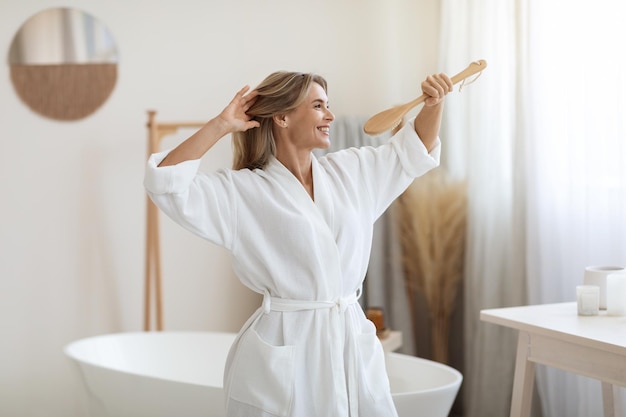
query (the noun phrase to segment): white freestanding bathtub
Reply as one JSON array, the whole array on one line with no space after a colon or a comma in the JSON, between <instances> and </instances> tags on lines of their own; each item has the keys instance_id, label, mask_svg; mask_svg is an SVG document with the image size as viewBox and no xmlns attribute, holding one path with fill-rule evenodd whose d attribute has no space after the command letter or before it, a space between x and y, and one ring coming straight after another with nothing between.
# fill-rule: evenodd
<instances>
[{"instance_id":1,"label":"white freestanding bathtub","mask_svg":"<svg viewBox=\"0 0 626 417\"><path fill-rule=\"evenodd\" d=\"M90 417L224 417L224 399L222 387L223 370L228 351L236 336L232 333L198 332L141 332L115 334L93 337L71 343L65 349L65 354L75 362L85 390L85 398ZM455 369L435 362L398 353L387 353L387 367L394 401L400 417L418 416L437 417L447 417L462 381L462 375Z\"/></svg>"}]
</instances>

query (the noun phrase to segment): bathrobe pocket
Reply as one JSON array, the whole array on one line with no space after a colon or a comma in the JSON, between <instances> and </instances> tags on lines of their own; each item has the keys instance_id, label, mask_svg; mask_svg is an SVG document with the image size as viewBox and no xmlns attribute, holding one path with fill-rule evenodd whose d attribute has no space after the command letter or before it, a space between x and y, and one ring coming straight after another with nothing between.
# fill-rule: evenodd
<instances>
[{"instance_id":1,"label":"bathrobe pocket","mask_svg":"<svg viewBox=\"0 0 626 417\"><path fill-rule=\"evenodd\" d=\"M249 329L240 342L233 370L230 397L235 400L252 406L277 416L283 417L289 415L291 408L293 397L295 378L295 346L277 346L271 345L264 341L254 329Z\"/></svg>"},{"instance_id":2,"label":"bathrobe pocket","mask_svg":"<svg viewBox=\"0 0 626 417\"><path fill-rule=\"evenodd\" d=\"M373 331L360 334L357 336L358 354L360 365L361 381L366 390L375 401L389 395L390 391L390 387L389 380L385 365L384 352L381 344L374 330Z\"/></svg>"}]
</instances>

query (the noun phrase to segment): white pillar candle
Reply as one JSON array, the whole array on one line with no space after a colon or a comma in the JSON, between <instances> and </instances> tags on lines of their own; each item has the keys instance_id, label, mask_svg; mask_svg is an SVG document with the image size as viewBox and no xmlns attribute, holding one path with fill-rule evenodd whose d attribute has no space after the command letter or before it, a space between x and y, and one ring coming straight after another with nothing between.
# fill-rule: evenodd
<instances>
[{"instance_id":1,"label":"white pillar candle","mask_svg":"<svg viewBox=\"0 0 626 417\"><path fill-rule=\"evenodd\" d=\"M593 285L580 285L576 287L578 315L585 316L598 315L599 309L600 287Z\"/></svg>"},{"instance_id":2,"label":"white pillar candle","mask_svg":"<svg viewBox=\"0 0 626 417\"><path fill-rule=\"evenodd\" d=\"M614 273L607 275L606 283L607 287L607 315L620 316L626 315L626 273Z\"/></svg>"}]
</instances>

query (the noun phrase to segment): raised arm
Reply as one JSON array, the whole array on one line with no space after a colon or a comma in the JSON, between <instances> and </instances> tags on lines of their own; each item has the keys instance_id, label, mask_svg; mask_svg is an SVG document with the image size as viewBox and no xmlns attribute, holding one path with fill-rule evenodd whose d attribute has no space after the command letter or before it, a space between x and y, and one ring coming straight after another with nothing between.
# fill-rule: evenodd
<instances>
[{"instance_id":1,"label":"raised arm","mask_svg":"<svg viewBox=\"0 0 626 417\"><path fill-rule=\"evenodd\" d=\"M239 91L223 111L217 116L209 121L195 133L171 151L163 160L159 165L160 167L174 165L189 160L199 159L223 137L228 134L253 128L259 127L259 123L251 119L246 113L254 102L257 96L256 90L253 91L246 95L250 87L246 86Z\"/></svg>"},{"instance_id":2,"label":"raised arm","mask_svg":"<svg viewBox=\"0 0 626 417\"><path fill-rule=\"evenodd\" d=\"M446 74L442 73L428 76L421 84L423 93L429 96L424 102L424 105L416 117L414 123L415 130L429 152L432 150L438 136L443 112L444 98L446 94L452 91L453 87L453 82Z\"/></svg>"}]
</instances>

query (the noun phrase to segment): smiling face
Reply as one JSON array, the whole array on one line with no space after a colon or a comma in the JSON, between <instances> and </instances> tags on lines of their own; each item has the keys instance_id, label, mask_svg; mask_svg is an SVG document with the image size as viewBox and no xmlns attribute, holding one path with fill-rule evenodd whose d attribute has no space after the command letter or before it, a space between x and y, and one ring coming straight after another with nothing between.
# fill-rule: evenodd
<instances>
[{"instance_id":1,"label":"smiling face","mask_svg":"<svg viewBox=\"0 0 626 417\"><path fill-rule=\"evenodd\" d=\"M302 103L283 117L283 125L279 125L279 129L283 129L292 144L300 149L310 150L318 148L325 149L330 146L330 127L331 123L334 119L333 113L329 110L328 103L328 98L325 91L322 86L314 82L311 86L306 97Z\"/></svg>"}]
</instances>

